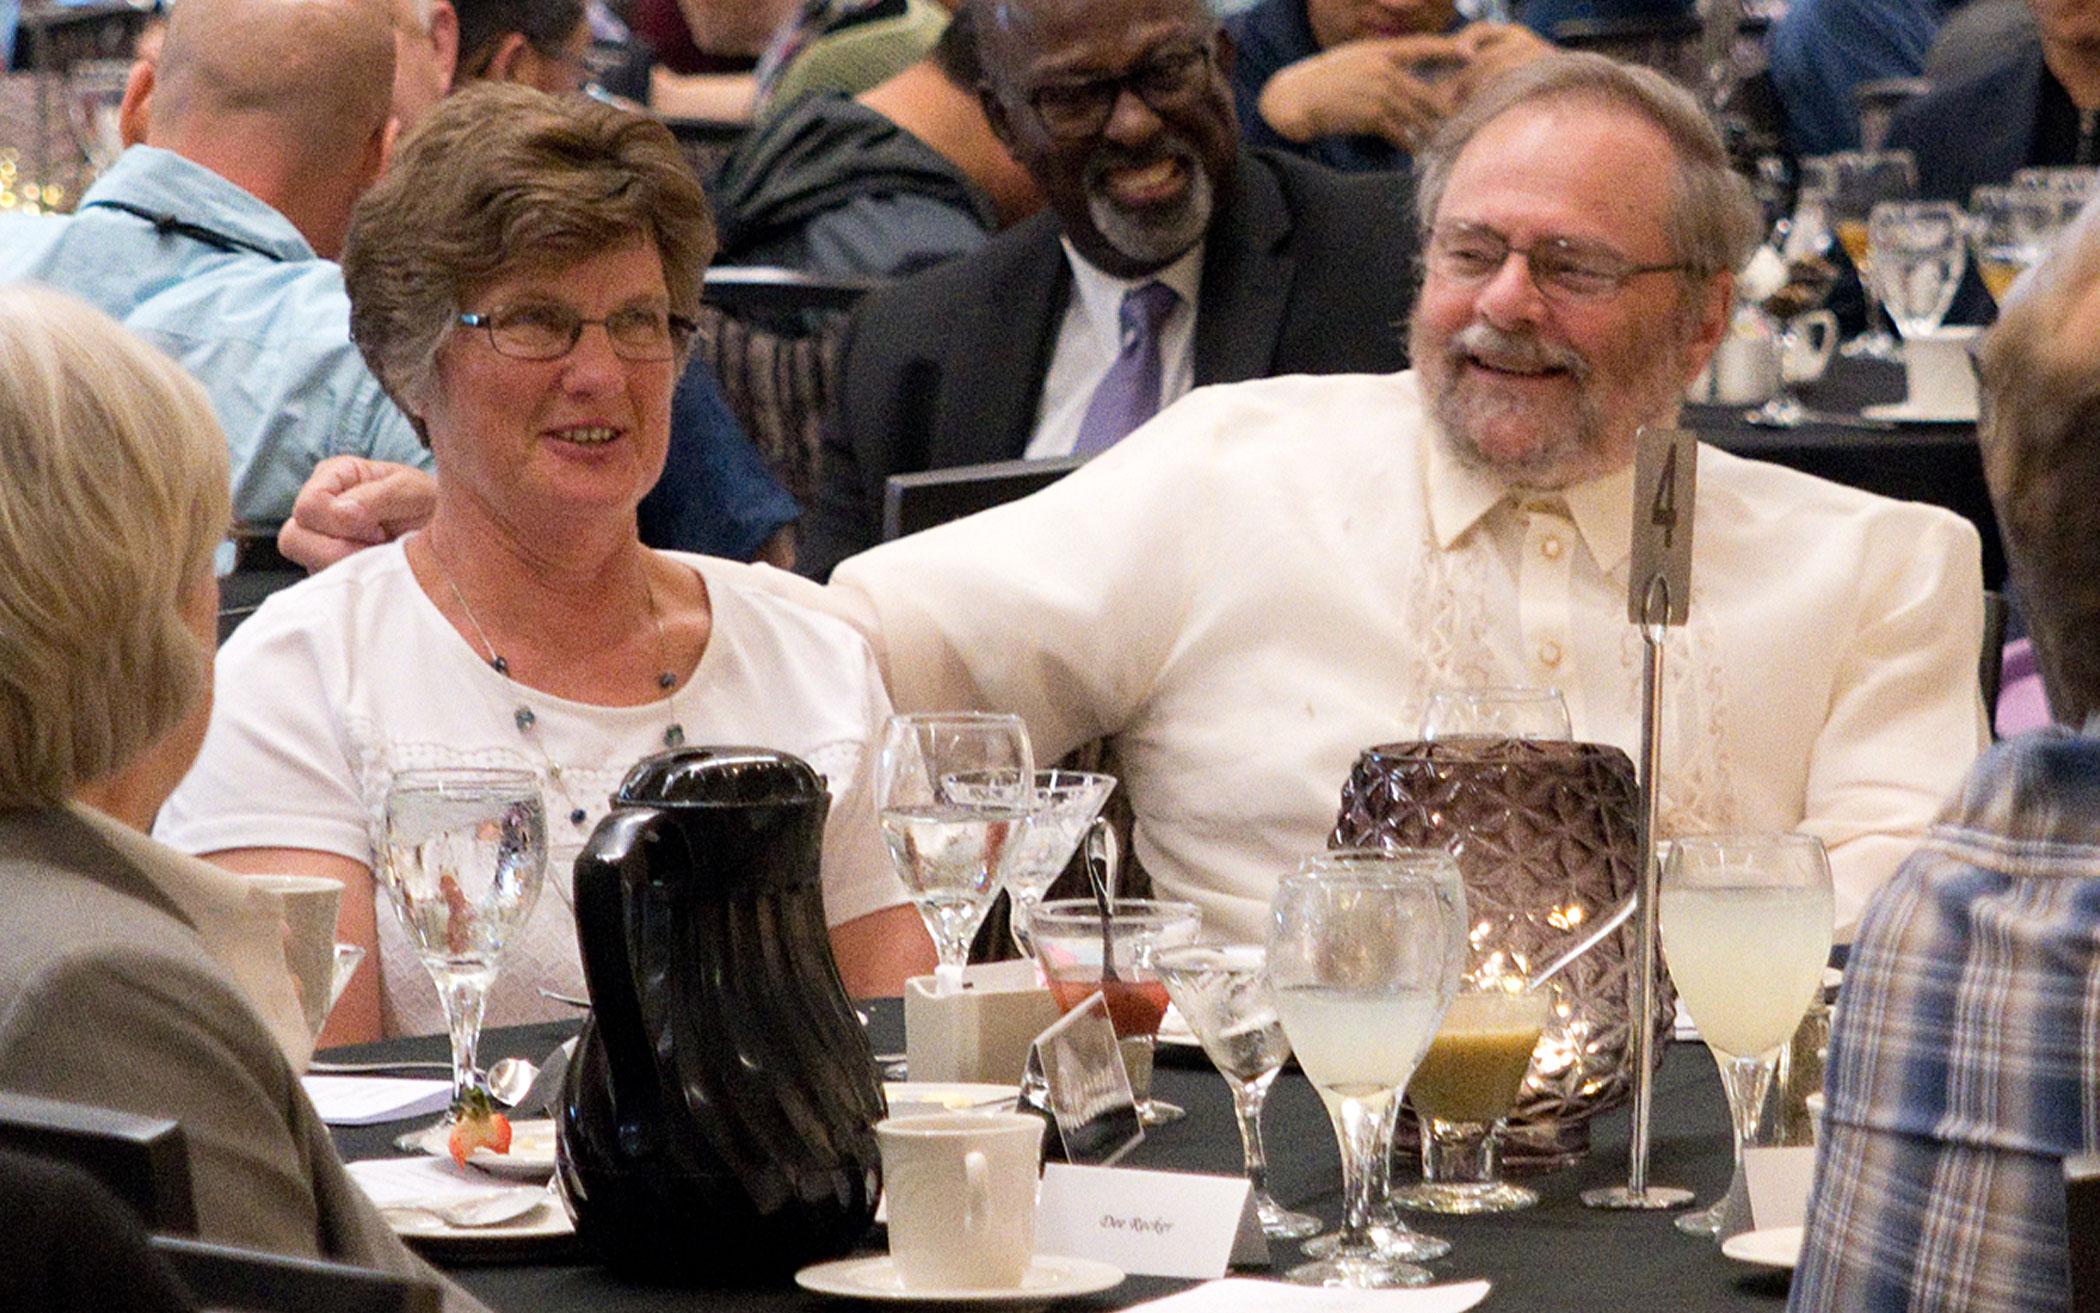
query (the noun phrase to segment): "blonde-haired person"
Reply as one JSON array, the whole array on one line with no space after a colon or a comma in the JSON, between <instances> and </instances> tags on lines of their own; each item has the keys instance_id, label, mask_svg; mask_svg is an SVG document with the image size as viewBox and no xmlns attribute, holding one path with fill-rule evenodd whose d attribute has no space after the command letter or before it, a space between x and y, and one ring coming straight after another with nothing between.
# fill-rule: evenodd
<instances>
[{"instance_id":1,"label":"blonde-haired person","mask_svg":"<svg viewBox=\"0 0 2100 1313\"><path fill-rule=\"evenodd\" d=\"M344 1038L445 1029L436 992L392 906L375 894L372 823L397 772L426 766L516 765L541 776L549 828L548 884L487 1000L490 1025L561 1015L538 991L580 992L583 984L569 895L572 863L629 767L669 743L754 743L801 754L828 778L834 797L823 848L824 899L840 975L855 993L899 993L905 976L931 968L931 944L882 850L872 797L873 739L890 707L866 643L845 624L752 588L734 562L649 549L638 539L636 507L661 472L669 439L669 404L714 238L704 198L667 128L592 100L485 82L439 105L354 214L344 265L359 350L435 455L436 510L426 530L362 552L274 597L231 639L221 657L217 712L197 766L160 818L163 838L239 870L320 873L347 881L343 936L380 948L377 991L345 995L330 1033Z\"/></svg>"},{"instance_id":2,"label":"blonde-haired person","mask_svg":"<svg viewBox=\"0 0 2100 1313\"><path fill-rule=\"evenodd\" d=\"M276 900L221 870L156 844L142 832L195 756L210 710L217 592L210 557L229 525L226 442L198 383L98 311L53 291L22 285L0 288L0 939L0 1089L177 1120L185 1133L200 1234L206 1239L426 1276L347 1176L295 1075L310 1043L283 955L283 916ZM479 1308L459 1291L448 1291L449 1308Z\"/></svg>"}]
</instances>

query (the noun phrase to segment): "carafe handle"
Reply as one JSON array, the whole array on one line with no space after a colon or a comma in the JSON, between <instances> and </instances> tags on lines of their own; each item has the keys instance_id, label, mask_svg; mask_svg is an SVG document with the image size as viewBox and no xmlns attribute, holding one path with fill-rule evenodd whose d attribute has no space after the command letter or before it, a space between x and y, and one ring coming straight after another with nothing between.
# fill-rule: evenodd
<instances>
[{"instance_id":1,"label":"carafe handle","mask_svg":"<svg viewBox=\"0 0 2100 1313\"><path fill-rule=\"evenodd\" d=\"M592 1005L592 1020L605 1053L607 1078L620 1143L638 1148L653 1141L661 1123L661 1087L655 1076L655 1054L641 1015L639 981L627 938L632 919L627 915L645 887L656 851L667 839L668 816L658 809L626 805L608 816L577 861L574 880L575 910L581 958Z\"/></svg>"}]
</instances>

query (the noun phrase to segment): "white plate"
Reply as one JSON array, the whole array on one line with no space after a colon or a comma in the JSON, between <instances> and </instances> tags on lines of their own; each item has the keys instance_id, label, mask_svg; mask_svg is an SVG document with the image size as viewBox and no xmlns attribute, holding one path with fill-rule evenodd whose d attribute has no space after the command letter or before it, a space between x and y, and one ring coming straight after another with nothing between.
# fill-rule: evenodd
<instances>
[{"instance_id":1,"label":"white plate","mask_svg":"<svg viewBox=\"0 0 2100 1313\"><path fill-rule=\"evenodd\" d=\"M1125 1278L1123 1271L1107 1264L1078 1258L1040 1255L1034 1258L1020 1285L1014 1288L906 1290L899 1272L888 1255L826 1262L800 1270L794 1279L801 1288L822 1294L887 1303L1009 1310L1037 1308L1063 1298L1095 1293L1119 1285Z\"/></svg>"},{"instance_id":2,"label":"white plate","mask_svg":"<svg viewBox=\"0 0 2100 1313\"><path fill-rule=\"evenodd\" d=\"M891 1117L901 1117L961 1111L1010 1111L1019 1094L1019 1086L984 1083L938 1082L885 1082L882 1087Z\"/></svg>"},{"instance_id":3,"label":"white plate","mask_svg":"<svg viewBox=\"0 0 2100 1313\"><path fill-rule=\"evenodd\" d=\"M1731 1259L1758 1266L1792 1270L1798 1262L1803 1242L1804 1227L1797 1225L1744 1232L1722 1242L1722 1253Z\"/></svg>"},{"instance_id":4,"label":"white plate","mask_svg":"<svg viewBox=\"0 0 2100 1313\"><path fill-rule=\"evenodd\" d=\"M1200 1042L1177 1007L1171 1003L1163 1015L1157 1037L1157 1043L1190 1047L1200 1047Z\"/></svg>"},{"instance_id":5,"label":"white plate","mask_svg":"<svg viewBox=\"0 0 2100 1313\"><path fill-rule=\"evenodd\" d=\"M1977 410L1931 409L1914 406L1910 401L1864 406L1860 412L1863 418L1902 423L1976 423L1980 419Z\"/></svg>"},{"instance_id":6,"label":"white plate","mask_svg":"<svg viewBox=\"0 0 2100 1313\"><path fill-rule=\"evenodd\" d=\"M501 1245L571 1236L574 1231L573 1223L559 1200L551 1192L543 1203L524 1215L495 1226L465 1227L454 1226L432 1215L401 1209L389 1210L383 1215L396 1234L407 1240L442 1241L448 1246Z\"/></svg>"},{"instance_id":7,"label":"white plate","mask_svg":"<svg viewBox=\"0 0 2100 1313\"><path fill-rule=\"evenodd\" d=\"M476 1149L468 1158L469 1165L493 1175L544 1182L555 1172L555 1122L550 1118L516 1120L511 1123L512 1141L507 1153L499 1154L485 1147ZM448 1134L441 1128L434 1128L424 1140L424 1151L432 1156L449 1159Z\"/></svg>"}]
</instances>

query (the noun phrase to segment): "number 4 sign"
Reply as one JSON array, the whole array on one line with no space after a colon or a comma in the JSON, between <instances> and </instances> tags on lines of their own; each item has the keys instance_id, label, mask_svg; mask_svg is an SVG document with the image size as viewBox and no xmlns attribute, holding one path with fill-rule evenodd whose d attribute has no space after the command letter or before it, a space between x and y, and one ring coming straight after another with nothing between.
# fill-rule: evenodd
<instances>
[{"instance_id":1,"label":"number 4 sign","mask_svg":"<svg viewBox=\"0 0 2100 1313\"><path fill-rule=\"evenodd\" d=\"M1643 428L1637 436L1636 475L1632 513L1631 574L1629 584L1628 620L1639 625L1681 625L1688 614L1697 456L1696 434L1683 429Z\"/></svg>"}]
</instances>

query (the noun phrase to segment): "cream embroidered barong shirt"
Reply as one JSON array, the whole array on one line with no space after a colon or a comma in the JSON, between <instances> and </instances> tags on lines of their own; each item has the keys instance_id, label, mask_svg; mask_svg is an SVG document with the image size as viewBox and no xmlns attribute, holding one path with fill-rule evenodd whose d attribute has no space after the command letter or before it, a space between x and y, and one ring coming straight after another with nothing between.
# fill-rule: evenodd
<instances>
[{"instance_id":1,"label":"cream embroidered barong shirt","mask_svg":"<svg viewBox=\"0 0 2100 1313\"><path fill-rule=\"evenodd\" d=\"M1040 762L1112 734L1135 814L1136 851L1161 892L1199 904L1207 935L1259 940L1276 879L1326 841L1350 767L1364 746L1413 737L1429 690L1446 685L1549 684L1565 694L1576 736L1639 752L1641 640L1627 618L1632 470L1550 495L1515 493L1446 454L1410 372L1393 376L1295 377L1200 389L1080 471L1029 499L870 551L839 566L825 600L870 632L899 710L981 707L1024 715ZM1841 934L1922 833L1984 743L1977 674L1982 618L1978 535L1961 518L1703 447L1698 472L1691 620L1667 640L1664 830L1803 829L1830 844Z\"/></svg>"}]
</instances>

